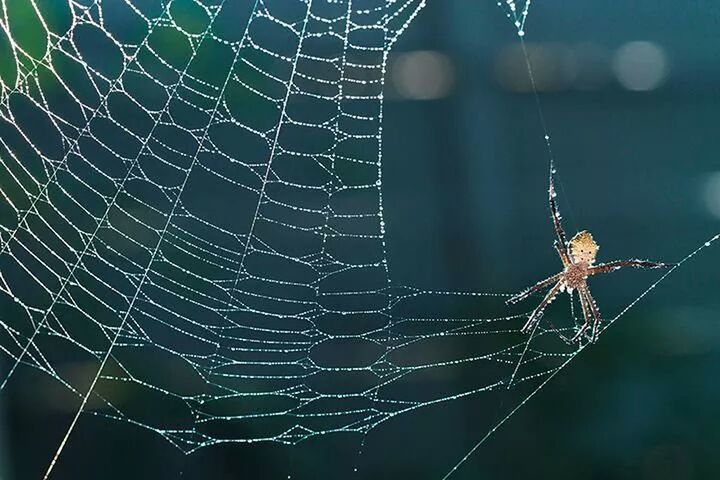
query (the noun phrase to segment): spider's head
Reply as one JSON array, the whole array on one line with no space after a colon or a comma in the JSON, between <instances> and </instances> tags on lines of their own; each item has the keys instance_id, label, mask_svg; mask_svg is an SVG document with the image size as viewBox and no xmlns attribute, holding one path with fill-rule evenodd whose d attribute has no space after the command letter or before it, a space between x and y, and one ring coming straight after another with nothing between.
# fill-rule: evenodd
<instances>
[{"instance_id":1,"label":"spider's head","mask_svg":"<svg viewBox=\"0 0 720 480\"><path fill-rule=\"evenodd\" d=\"M570 252L575 263L585 262L589 265L594 264L599 247L591 235L588 231L580 231L570 240Z\"/></svg>"}]
</instances>

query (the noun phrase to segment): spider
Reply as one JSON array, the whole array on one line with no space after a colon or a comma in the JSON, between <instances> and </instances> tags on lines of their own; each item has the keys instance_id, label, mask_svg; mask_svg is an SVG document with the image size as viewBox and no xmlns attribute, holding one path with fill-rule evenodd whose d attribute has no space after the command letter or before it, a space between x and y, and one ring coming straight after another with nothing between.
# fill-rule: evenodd
<instances>
[{"instance_id":1,"label":"spider","mask_svg":"<svg viewBox=\"0 0 720 480\"><path fill-rule=\"evenodd\" d=\"M601 318L599 310L591 294L587 283L588 277L614 271L624 267L649 268L664 268L672 266L672 264L654 262L634 259L617 261L594 265L599 247L589 232L584 230L579 232L568 243L562 224L556 201L556 195L553 178L555 171L551 168L549 191L549 202L556 238L554 246L563 264L563 271L537 283L509 299L507 304L514 304L526 299L534 293L553 285L538 306L533 311L521 331L528 334L539 321L545 310L560 292L566 291L572 297L574 291L578 292L584 318L584 322L570 342L579 341L592 324L591 343L596 341Z\"/></svg>"}]
</instances>

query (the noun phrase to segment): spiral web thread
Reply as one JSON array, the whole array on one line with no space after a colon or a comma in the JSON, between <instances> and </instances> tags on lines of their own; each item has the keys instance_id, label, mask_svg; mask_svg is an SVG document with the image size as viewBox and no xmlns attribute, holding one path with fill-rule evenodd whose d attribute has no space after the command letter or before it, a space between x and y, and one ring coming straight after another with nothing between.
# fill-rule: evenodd
<instances>
[{"instance_id":1,"label":"spiral web thread","mask_svg":"<svg viewBox=\"0 0 720 480\"><path fill-rule=\"evenodd\" d=\"M76 414L47 472L52 470L80 415L97 415L154 431L185 452L221 443L279 442L288 444L335 432L366 433L394 416L419 408L500 389L522 388L520 407L584 347L564 344L553 325L541 325L530 340L518 333L527 315L454 317L457 301L474 311L505 309L502 294L430 291L393 283L385 245L382 186L383 90L391 48L424 6L425 0L173 0L161 2L106 1L30 2L3 2L0 45L9 60L2 65L0 104L0 347L6 368L1 389L27 368L43 371L77 396ZM481 372L462 382L433 382L419 391L415 387L432 373L452 378L464 369ZM502 4L522 33L530 1L518 16L513 2ZM80 379L69 367L78 364L93 365Z\"/></svg>"}]
</instances>

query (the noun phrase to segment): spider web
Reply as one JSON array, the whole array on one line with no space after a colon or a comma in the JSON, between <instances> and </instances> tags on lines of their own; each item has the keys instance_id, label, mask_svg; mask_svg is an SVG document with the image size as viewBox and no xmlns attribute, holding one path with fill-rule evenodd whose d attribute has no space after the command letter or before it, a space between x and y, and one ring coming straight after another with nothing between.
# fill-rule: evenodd
<instances>
[{"instance_id":1,"label":"spider web","mask_svg":"<svg viewBox=\"0 0 720 480\"><path fill-rule=\"evenodd\" d=\"M439 403L511 389L521 401L488 431L488 436L586 346L567 345L557 333L577 326L541 325L530 339L518 333L528 314L452 316L458 301L478 312L503 310L504 293L430 291L393 282L386 248L382 188L383 90L390 49L425 5L425 0L173 0L165 1L4 2L0 46L11 61L0 70L0 194L0 346L4 360L3 390L22 368L42 371L77 397L77 411L48 469L49 476L80 416L94 415L153 431L185 453L224 443L294 443L340 431L364 435L393 417ZM429 374L470 368L480 372L471 383L439 383L416 389ZM530 1L519 7L510 1L499 3L523 35ZM73 362L94 365L81 379L67 372ZM473 351L458 347L457 341L473 337Z\"/></svg>"}]
</instances>

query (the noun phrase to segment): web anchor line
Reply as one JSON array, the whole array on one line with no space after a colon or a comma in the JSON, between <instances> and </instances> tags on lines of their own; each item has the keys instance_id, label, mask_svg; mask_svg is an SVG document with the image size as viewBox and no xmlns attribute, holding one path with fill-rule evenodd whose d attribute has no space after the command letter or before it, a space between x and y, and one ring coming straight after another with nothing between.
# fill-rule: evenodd
<instances>
[{"instance_id":1,"label":"web anchor line","mask_svg":"<svg viewBox=\"0 0 720 480\"><path fill-rule=\"evenodd\" d=\"M236 63L242 50L249 26L255 11L254 8L243 37L238 46L233 60L230 65L222 87L218 93L218 97L202 136L181 184L163 227L159 234L158 239L148 263L144 270L140 281L114 336L110 345L105 353L94 377L83 398L82 402L55 453L45 473L43 480L48 480L78 421L85 408L89 399L122 332L152 268L153 263L158 255L161 245L171 223L188 180L206 141L211 126L217 112ZM213 22L227 0L223 0L203 35L203 40L210 31ZM178 82L178 87L182 82L183 77L192 63L194 56L192 56Z\"/></svg>"},{"instance_id":2,"label":"web anchor line","mask_svg":"<svg viewBox=\"0 0 720 480\"><path fill-rule=\"evenodd\" d=\"M443 476L442 480L448 479L506 422L512 417L533 397L562 370L569 365L571 361L590 345L589 343L584 343L573 353L525 398L519 403L504 417L496 424ZM647 288L634 300L603 326L600 328L600 334L607 329L617 320L623 316L678 268L703 250L709 247L720 239L720 234L716 234L684 257L681 261L674 265L657 280Z\"/></svg>"}]
</instances>

